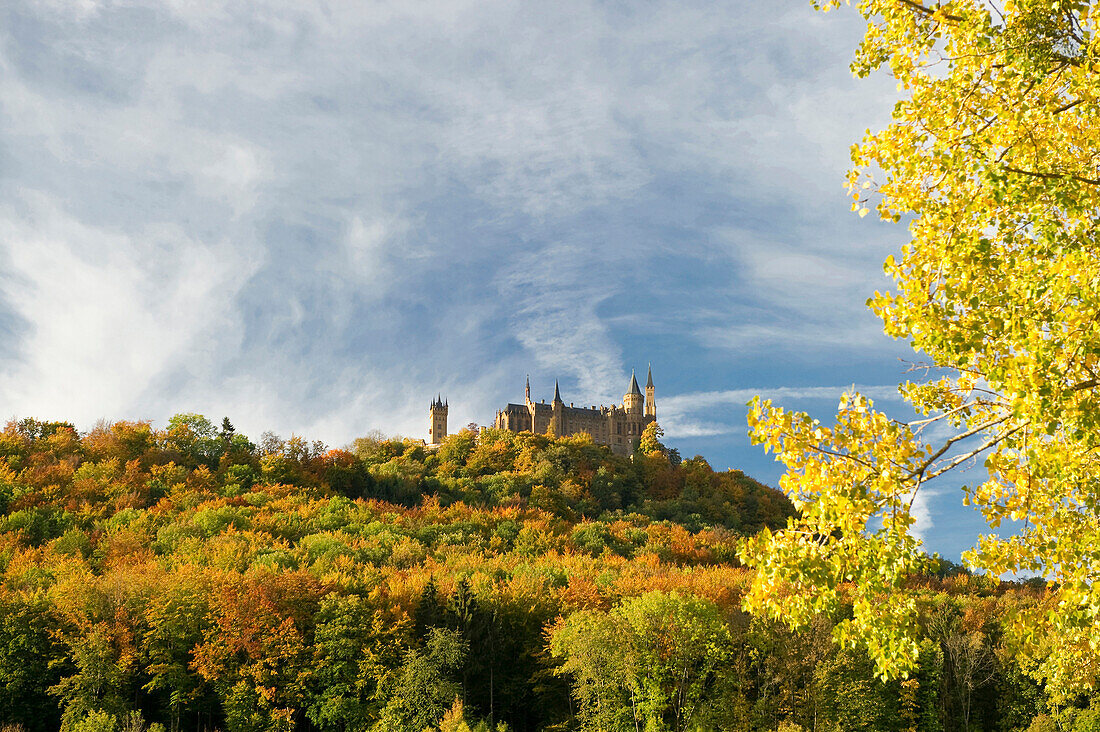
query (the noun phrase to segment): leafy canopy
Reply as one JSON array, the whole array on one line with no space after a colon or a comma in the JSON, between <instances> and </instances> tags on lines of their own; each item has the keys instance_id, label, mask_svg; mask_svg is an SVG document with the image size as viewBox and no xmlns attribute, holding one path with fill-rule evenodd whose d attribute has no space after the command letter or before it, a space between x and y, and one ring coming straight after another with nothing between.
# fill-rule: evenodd
<instances>
[{"instance_id":1,"label":"leafy canopy","mask_svg":"<svg viewBox=\"0 0 1100 732\"><path fill-rule=\"evenodd\" d=\"M765 532L743 544L742 558L759 569L747 604L755 610L803 625L814 612L837 610L841 592L851 592L854 616L836 626L839 641L867 647L884 677L905 673L915 662L914 606L898 589L923 560L912 530L912 500L925 483L958 467L984 460L985 482L964 489L964 502L978 506L989 526L1005 536L984 535L964 558L972 567L993 574L1035 572L1052 580L1044 605L1017 618L1014 639L1027 652L1032 673L1065 694L1093 686L1100 662L1100 589L1094 581L1100 564L1100 256L1097 229L1100 212L1100 60L1097 38L1100 4L1078 0L947 0L858 0L858 11L868 24L851 69L861 77L885 66L904 96L894 107L892 124L853 147L848 186L861 217L874 205L882 219L909 222L910 241L884 264L896 288L868 301L892 337L906 339L929 360L925 378L899 387L922 418L905 425L890 419L859 394L844 395L833 427L754 399L749 418L754 441L775 452L789 469L780 483L803 513L782 532ZM814 0L823 11L838 8L841 0Z\"/></svg>"}]
</instances>

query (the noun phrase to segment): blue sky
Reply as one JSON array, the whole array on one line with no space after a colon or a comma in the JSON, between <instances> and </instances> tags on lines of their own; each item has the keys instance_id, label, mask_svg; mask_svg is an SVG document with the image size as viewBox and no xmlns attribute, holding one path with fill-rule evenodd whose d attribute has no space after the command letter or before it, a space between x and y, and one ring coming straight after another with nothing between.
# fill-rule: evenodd
<instances>
[{"instance_id":1,"label":"blue sky","mask_svg":"<svg viewBox=\"0 0 1100 732\"><path fill-rule=\"evenodd\" d=\"M451 401L451 426L491 422L496 409L519 398L528 372L536 398L550 398L556 378L568 403L619 403L631 372L652 362L660 417L671 445L776 484L780 467L746 441L744 404L754 392L828 418L845 388L857 383L888 405L913 352L885 337L863 302L883 281L880 263L905 240L904 228L853 216L842 185L851 142L886 122L895 92L889 79L854 80L846 68L862 29L852 13L817 14L805 2L401 2L9 0L0 11L0 402L12 416L68 419L87 429L99 419L146 418L162 424L177 411L230 417L243 433L297 433L339 445L371 430L425 437L428 403L440 391ZM930 548L956 558L978 528L950 484L930 490L919 522Z\"/></svg>"}]
</instances>

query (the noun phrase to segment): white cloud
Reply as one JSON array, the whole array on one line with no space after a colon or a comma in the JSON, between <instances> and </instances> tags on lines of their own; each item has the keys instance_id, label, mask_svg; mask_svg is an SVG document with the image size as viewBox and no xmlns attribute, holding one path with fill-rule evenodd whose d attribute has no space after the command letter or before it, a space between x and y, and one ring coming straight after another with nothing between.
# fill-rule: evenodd
<instances>
[{"instance_id":1,"label":"white cloud","mask_svg":"<svg viewBox=\"0 0 1100 732\"><path fill-rule=\"evenodd\" d=\"M502 271L495 283L502 301L509 304L511 328L522 345L544 371L563 377L571 376L577 380L579 392L587 396L585 401L613 401L616 388L625 383L621 365L621 353L613 341L608 326L597 316L597 309L610 292L606 281L601 278L585 279L584 272L592 263L588 253L567 247L554 247L547 250L517 258L515 265Z\"/></svg>"},{"instance_id":2,"label":"white cloud","mask_svg":"<svg viewBox=\"0 0 1100 732\"><path fill-rule=\"evenodd\" d=\"M681 416L673 415L666 418L662 417L661 424L666 438L673 439L725 436L736 434L744 434L746 430L742 427L736 427L723 423L686 419Z\"/></svg>"},{"instance_id":3,"label":"white cloud","mask_svg":"<svg viewBox=\"0 0 1100 732\"><path fill-rule=\"evenodd\" d=\"M911 533L918 539L924 541L929 535L935 525L932 505L933 501L941 500L946 494L946 490L931 489L923 485L912 500L910 515L915 520L910 529Z\"/></svg>"},{"instance_id":4,"label":"white cloud","mask_svg":"<svg viewBox=\"0 0 1100 732\"><path fill-rule=\"evenodd\" d=\"M492 409L517 396L519 374L561 378L585 401L619 401L637 345L623 334L632 312L631 333L649 339L661 329L686 361L707 352L814 343L824 350L884 340L873 327L832 327L863 306L847 304L881 256L840 229L822 232L816 218L838 187L848 143L868 121L853 112L878 102L878 86L850 84L844 66L821 61L837 48L850 49L855 26L799 10L669 2L628 9L576 1L537 5L498 2L332 3L149 1L134 3L13 3L0 52L3 168L4 296L12 318L28 324L0 393L19 412L91 420L101 416L159 417L183 408L231 414L245 429L317 430L330 441L374 427L421 433L424 396L450 390L456 418L488 421ZM777 314L755 322L717 293L704 292L691 271L672 271L654 262L670 253L729 277L730 285ZM678 431L699 436L729 429L684 413ZM699 201L699 218L683 223L685 209ZM735 206L748 213L734 224L725 210Z\"/></svg>"},{"instance_id":5,"label":"white cloud","mask_svg":"<svg viewBox=\"0 0 1100 732\"><path fill-rule=\"evenodd\" d=\"M730 351L758 358L763 354L774 354L782 350L792 350L802 352L843 351L850 352L856 349L884 351L892 343L882 332L881 325L872 319L868 322L856 322L854 328L851 321L833 322L807 322L796 317L771 324L757 323L735 324L720 326L704 326L697 329L695 335L700 342L715 348L724 348Z\"/></svg>"},{"instance_id":6,"label":"white cloud","mask_svg":"<svg viewBox=\"0 0 1100 732\"><path fill-rule=\"evenodd\" d=\"M247 263L234 256L220 257L217 246L195 241L171 225L150 225L132 236L84 224L72 218L57 202L42 196L29 196L18 206L9 204L0 209L0 244L9 266L6 296L30 322L30 331L16 349L16 364L0 377L0 399L18 414L51 417L60 415L87 423L107 414L123 416L139 405L142 392L166 369L186 360L196 369L206 368L219 350L232 349L240 329L232 307L234 279L247 270Z\"/></svg>"}]
</instances>

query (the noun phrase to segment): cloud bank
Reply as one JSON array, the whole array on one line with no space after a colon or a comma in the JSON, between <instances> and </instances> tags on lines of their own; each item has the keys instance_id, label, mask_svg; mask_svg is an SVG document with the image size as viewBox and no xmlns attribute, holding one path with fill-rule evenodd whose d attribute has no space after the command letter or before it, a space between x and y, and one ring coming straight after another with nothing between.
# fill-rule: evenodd
<instances>
[{"instance_id":1,"label":"cloud bank","mask_svg":"<svg viewBox=\"0 0 1100 732\"><path fill-rule=\"evenodd\" d=\"M852 83L844 67L856 26L824 21L804 7L760 9L668 2L633 9L577 1L538 7L499 2L347 3L14 2L0 10L0 191L0 265L5 368L0 397L13 414L65 417L86 424L100 417L165 417L181 409L232 413L246 429L319 430L335 440L375 428L418 433L428 393L452 391L464 418L486 421L529 370L544 381L558 377L585 401L617 400L632 362L647 358L670 374L687 358L733 359L774 349L880 348L861 304L882 243L844 218L840 184L847 144L872 113L879 87Z\"/></svg>"},{"instance_id":2,"label":"cloud bank","mask_svg":"<svg viewBox=\"0 0 1100 732\"><path fill-rule=\"evenodd\" d=\"M828 414L846 383L896 384L906 347L889 341L862 303L882 282L881 261L905 239L902 229L850 216L842 184L848 146L865 128L883 125L894 90L886 80L853 81L846 68L861 29L853 16L817 14L803 4L752 6L698 2L517 4L502 2L236 2L11 0L0 7L0 334L0 400L10 416L68 419L87 429L98 419L145 418L161 423L177 411L229 416L243 433L295 432L339 444L374 429L423 437L427 402L439 391L450 398L452 425L491 422L494 410L521 397L524 374L530 374L536 398L549 398L557 378L567 402L620 402L632 370L653 364L661 420L672 443L774 482L776 467L745 440L743 404L756 393ZM897 397L892 385L860 388L881 401ZM930 528L936 498L927 500L920 526Z\"/></svg>"}]
</instances>

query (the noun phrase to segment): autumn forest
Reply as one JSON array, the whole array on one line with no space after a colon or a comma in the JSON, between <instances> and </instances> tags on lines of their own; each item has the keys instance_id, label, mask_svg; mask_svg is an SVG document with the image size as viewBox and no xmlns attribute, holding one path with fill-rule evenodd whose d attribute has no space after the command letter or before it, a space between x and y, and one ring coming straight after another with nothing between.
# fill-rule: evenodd
<instances>
[{"instance_id":1,"label":"autumn forest","mask_svg":"<svg viewBox=\"0 0 1100 732\"><path fill-rule=\"evenodd\" d=\"M491 430L453 434L434 452L415 440L364 436L341 449L267 433L258 442L198 415L176 415L163 430L144 422L102 423L85 433L66 423L22 419L0 432L0 717L13 729L136 732L143 730L690 730L1040 730L1068 708L1053 709L1001 635L1004 618L1040 599L1043 586L994 582L942 561L909 580L921 617L920 668L906 680L878 681L866 652L836 647L829 635L838 618L822 616L798 631L747 615L740 607L751 573L738 564L738 542L764 529L784 526L795 510L782 494L735 470L717 472L701 457L682 460L651 426L632 457L618 457L583 436L566 438ZM1079 724L1098 723L1100 708L1068 709Z\"/></svg>"}]
</instances>

